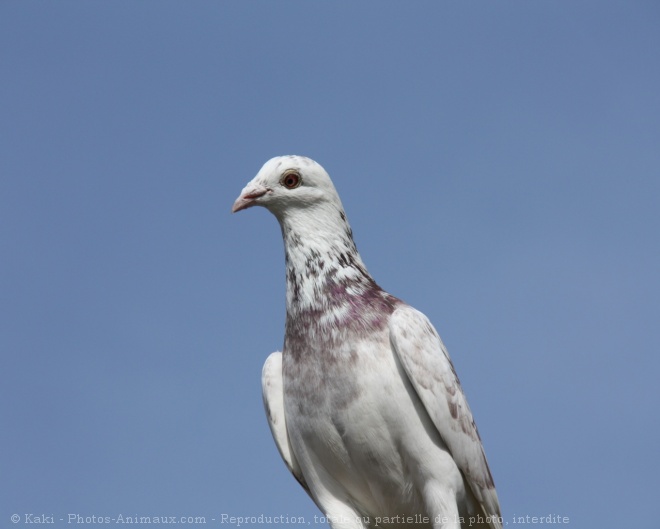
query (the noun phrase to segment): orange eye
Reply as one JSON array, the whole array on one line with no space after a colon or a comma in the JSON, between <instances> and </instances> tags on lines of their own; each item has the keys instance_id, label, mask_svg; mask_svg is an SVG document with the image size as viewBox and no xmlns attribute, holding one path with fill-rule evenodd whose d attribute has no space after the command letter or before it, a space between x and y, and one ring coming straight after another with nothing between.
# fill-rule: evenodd
<instances>
[{"instance_id":1,"label":"orange eye","mask_svg":"<svg viewBox=\"0 0 660 529\"><path fill-rule=\"evenodd\" d=\"M284 175L281 180L281 184L288 189L292 189L296 188L301 185L302 181L300 175L296 172L292 172Z\"/></svg>"}]
</instances>

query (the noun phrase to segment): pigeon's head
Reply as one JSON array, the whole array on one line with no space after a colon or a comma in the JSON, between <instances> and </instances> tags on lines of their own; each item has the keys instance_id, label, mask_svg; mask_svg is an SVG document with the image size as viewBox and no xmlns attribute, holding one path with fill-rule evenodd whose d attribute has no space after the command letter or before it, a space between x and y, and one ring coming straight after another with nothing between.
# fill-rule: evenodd
<instances>
[{"instance_id":1,"label":"pigeon's head","mask_svg":"<svg viewBox=\"0 0 660 529\"><path fill-rule=\"evenodd\" d=\"M289 213L305 210L314 210L330 208L342 210L341 202L330 178L326 171L316 162L308 158L300 156L282 156L269 160L243 190L233 205L232 212L236 212L254 206L262 206L267 208L280 220Z\"/></svg>"}]
</instances>

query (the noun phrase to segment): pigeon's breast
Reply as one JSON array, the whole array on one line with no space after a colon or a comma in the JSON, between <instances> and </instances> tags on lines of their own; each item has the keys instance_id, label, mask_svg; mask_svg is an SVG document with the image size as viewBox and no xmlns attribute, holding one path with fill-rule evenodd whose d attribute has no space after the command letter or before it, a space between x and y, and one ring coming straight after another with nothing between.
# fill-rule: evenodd
<instances>
[{"instance_id":1,"label":"pigeon's breast","mask_svg":"<svg viewBox=\"0 0 660 529\"><path fill-rule=\"evenodd\" d=\"M283 357L284 395L287 426L293 450L303 469L310 468L316 473L319 468L335 482L346 490L364 513L396 513L415 512L421 499L414 485L409 466L415 464L401 448L407 436L417 431L425 434L415 436L426 444L418 452L440 450L438 440L428 436L430 421L395 357L390 344L386 317L382 325L373 328L367 333L356 333L349 323L343 330L319 334L316 328L295 340L287 342ZM393 504L393 498L399 498L399 504Z\"/></svg>"},{"instance_id":2,"label":"pigeon's breast","mask_svg":"<svg viewBox=\"0 0 660 529\"><path fill-rule=\"evenodd\" d=\"M344 409L364 391L362 373L366 370L370 372L379 371L378 365L391 361L388 324L390 316L400 301L374 285L370 285L358 296L347 295L345 287L326 284L326 298L332 301L318 307L287 312L285 339L283 351L284 380L286 396L291 402L295 401L300 413L308 415L324 414L327 408Z\"/></svg>"},{"instance_id":3,"label":"pigeon's breast","mask_svg":"<svg viewBox=\"0 0 660 529\"><path fill-rule=\"evenodd\" d=\"M393 386L400 386L394 376L394 366L391 358L387 359L388 343L385 331L380 336L338 345L331 349L315 350L315 354L303 361L292 356L283 356L284 394L287 425L293 449L304 468L322 469L338 483L350 490L351 496L360 501L366 511L380 512L381 506L371 495L374 486L371 481L379 486L400 481L403 470L396 448L396 444L386 413Z\"/></svg>"},{"instance_id":4,"label":"pigeon's breast","mask_svg":"<svg viewBox=\"0 0 660 529\"><path fill-rule=\"evenodd\" d=\"M303 340L287 339L284 350L283 369L285 397L296 404L296 412L307 416L324 415L329 409L342 410L351 405L364 391L364 380L361 374L366 370L374 370L376 365L388 361L385 357L387 349L387 332L383 330L364 338L347 340L339 340L328 337L321 338L317 336L314 340Z\"/></svg>"}]
</instances>

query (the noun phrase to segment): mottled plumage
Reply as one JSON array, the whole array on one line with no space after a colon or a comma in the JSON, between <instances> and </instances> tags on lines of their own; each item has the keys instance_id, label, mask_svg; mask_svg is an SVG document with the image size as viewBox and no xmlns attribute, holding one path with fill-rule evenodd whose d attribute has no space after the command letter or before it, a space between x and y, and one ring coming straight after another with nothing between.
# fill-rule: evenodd
<instances>
[{"instance_id":1,"label":"mottled plumage","mask_svg":"<svg viewBox=\"0 0 660 529\"><path fill-rule=\"evenodd\" d=\"M449 356L435 329L424 315L380 288L368 273L358 253L340 200L326 171L314 161L300 156L283 156L268 161L235 201L233 212L259 204L269 209L280 222L285 248L286 272L286 325L283 351L270 354L264 366L262 380L265 407L273 436L285 464L330 521L331 528L404 527L457 529L461 527L500 528L502 524L498 499L477 429Z\"/></svg>"}]
</instances>

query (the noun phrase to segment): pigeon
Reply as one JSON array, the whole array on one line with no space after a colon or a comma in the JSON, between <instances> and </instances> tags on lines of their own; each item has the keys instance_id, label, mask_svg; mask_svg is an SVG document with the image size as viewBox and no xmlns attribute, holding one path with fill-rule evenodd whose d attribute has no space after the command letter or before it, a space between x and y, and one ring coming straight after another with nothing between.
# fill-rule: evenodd
<instances>
[{"instance_id":1,"label":"pigeon","mask_svg":"<svg viewBox=\"0 0 660 529\"><path fill-rule=\"evenodd\" d=\"M232 208L233 213L258 205L267 208L279 220L285 248L286 293L286 317L283 350L269 355L262 371L263 400L269 425L278 450L288 469L320 509L331 529L385 528L456 529L467 527L499 529L503 524L498 497L476 425L445 345L426 316L381 288L369 274L359 254L341 200L327 172L317 162L302 156L283 156L270 159L240 193Z\"/></svg>"}]
</instances>

